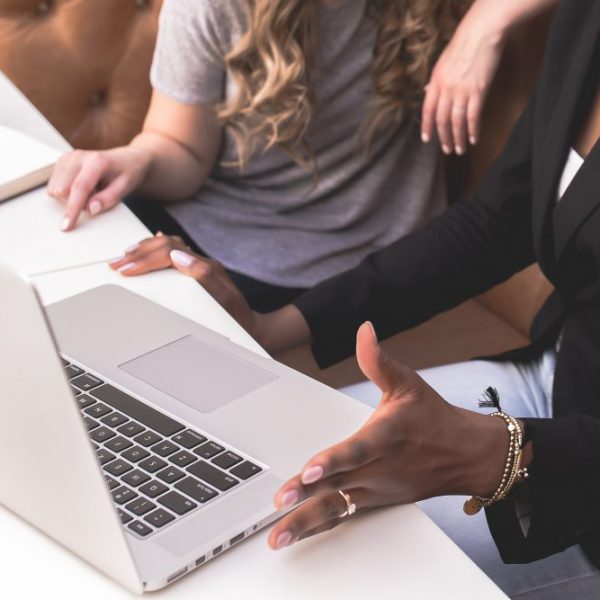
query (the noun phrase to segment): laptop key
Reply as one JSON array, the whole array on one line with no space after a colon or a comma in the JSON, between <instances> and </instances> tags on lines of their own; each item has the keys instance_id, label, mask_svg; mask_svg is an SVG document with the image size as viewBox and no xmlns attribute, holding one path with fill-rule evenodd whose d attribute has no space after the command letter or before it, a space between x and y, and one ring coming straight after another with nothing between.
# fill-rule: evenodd
<instances>
[{"instance_id":1,"label":"laptop key","mask_svg":"<svg viewBox=\"0 0 600 600\"><path fill-rule=\"evenodd\" d=\"M176 492L172 491L166 494L165 494L158 499L158 503L162 505L179 515L183 515L197 507L198 505L190 500L179 494Z\"/></svg>"},{"instance_id":2,"label":"laptop key","mask_svg":"<svg viewBox=\"0 0 600 600\"><path fill-rule=\"evenodd\" d=\"M115 428L129 421L129 419L123 415L114 411L113 413L101 419L102 422L107 425Z\"/></svg>"},{"instance_id":3,"label":"laptop key","mask_svg":"<svg viewBox=\"0 0 600 600\"><path fill-rule=\"evenodd\" d=\"M109 407L104 404L98 402L90 407L84 410L85 413L95 418L100 418L113 412Z\"/></svg>"},{"instance_id":4,"label":"laptop key","mask_svg":"<svg viewBox=\"0 0 600 600\"><path fill-rule=\"evenodd\" d=\"M170 484L175 482L185 476L183 472L178 469L174 467L169 467L157 473L157 477L163 481Z\"/></svg>"},{"instance_id":5,"label":"laptop key","mask_svg":"<svg viewBox=\"0 0 600 600\"><path fill-rule=\"evenodd\" d=\"M184 429L184 426L173 419L163 414L151 407L139 401L127 394L110 385L106 384L93 390L92 395L102 401L119 411L138 421L147 427L156 431L165 436L170 436Z\"/></svg>"},{"instance_id":6,"label":"laptop key","mask_svg":"<svg viewBox=\"0 0 600 600\"><path fill-rule=\"evenodd\" d=\"M78 367L74 365L69 365L65 367L65 372L68 379L71 379L80 375L84 373L84 371Z\"/></svg>"},{"instance_id":7,"label":"laptop key","mask_svg":"<svg viewBox=\"0 0 600 600\"><path fill-rule=\"evenodd\" d=\"M112 430L103 426L93 430L90 434L90 436L94 441L98 442L102 442L110 439L116 435Z\"/></svg>"},{"instance_id":8,"label":"laptop key","mask_svg":"<svg viewBox=\"0 0 600 600\"><path fill-rule=\"evenodd\" d=\"M81 395L77 397L77 401L79 404L80 409L84 409L90 406L96 402L96 400L92 398L85 394L81 394Z\"/></svg>"},{"instance_id":9,"label":"laptop key","mask_svg":"<svg viewBox=\"0 0 600 600\"><path fill-rule=\"evenodd\" d=\"M213 466L204 461L200 461L187 468L188 472L221 491L225 491L233 487L239 483L239 481Z\"/></svg>"},{"instance_id":10,"label":"laptop key","mask_svg":"<svg viewBox=\"0 0 600 600\"><path fill-rule=\"evenodd\" d=\"M148 451L138 446L133 446L122 453L122 457L132 462L138 462L151 455Z\"/></svg>"},{"instance_id":11,"label":"laptop key","mask_svg":"<svg viewBox=\"0 0 600 600\"><path fill-rule=\"evenodd\" d=\"M122 505L136 498L138 494L132 490L124 486L121 486L111 492L114 500L117 504Z\"/></svg>"},{"instance_id":12,"label":"laptop key","mask_svg":"<svg viewBox=\"0 0 600 600\"><path fill-rule=\"evenodd\" d=\"M165 485L155 480L152 480L140 487L140 492L151 498L154 498L166 492L169 488Z\"/></svg>"},{"instance_id":13,"label":"laptop key","mask_svg":"<svg viewBox=\"0 0 600 600\"><path fill-rule=\"evenodd\" d=\"M228 451L218 456L211 461L214 464L223 469L229 469L233 466L239 463L244 459L231 451Z\"/></svg>"},{"instance_id":14,"label":"laptop key","mask_svg":"<svg viewBox=\"0 0 600 600\"><path fill-rule=\"evenodd\" d=\"M134 521L128 525L129 529L139 535L144 537L150 534L154 530L148 526L140 521Z\"/></svg>"},{"instance_id":15,"label":"laptop key","mask_svg":"<svg viewBox=\"0 0 600 600\"><path fill-rule=\"evenodd\" d=\"M109 488L111 490L115 489L115 488L120 486L120 482L119 482L108 475L104 475Z\"/></svg>"},{"instance_id":16,"label":"laptop key","mask_svg":"<svg viewBox=\"0 0 600 600\"><path fill-rule=\"evenodd\" d=\"M175 519L175 517L166 511L162 509L157 509L157 510L145 516L144 520L149 523L155 527L159 528L164 526L169 523Z\"/></svg>"},{"instance_id":17,"label":"laptop key","mask_svg":"<svg viewBox=\"0 0 600 600\"><path fill-rule=\"evenodd\" d=\"M82 392L83 391L76 387L71 384L71 388L75 396L77 396L81 394Z\"/></svg>"},{"instance_id":18,"label":"laptop key","mask_svg":"<svg viewBox=\"0 0 600 600\"><path fill-rule=\"evenodd\" d=\"M169 458L169 461L176 465L180 467L184 467L188 465L197 460L197 457L185 451L181 451Z\"/></svg>"},{"instance_id":19,"label":"laptop key","mask_svg":"<svg viewBox=\"0 0 600 600\"><path fill-rule=\"evenodd\" d=\"M155 504L144 498L137 498L128 504L125 508L135 515L137 516L141 516L147 513L156 508Z\"/></svg>"},{"instance_id":20,"label":"laptop key","mask_svg":"<svg viewBox=\"0 0 600 600\"><path fill-rule=\"evenodd\" d=\"M209 459L224 451L224 448L215 442L209 441L194 450L194 452L204 458Z\"/></svg>"},{"instance_id":21,"label":"laptop key","mask_svg":"<svg viewBox=\"0 0 600 600\"><path fill-rule=\"evenodd\" d=\"M151 450L160 456L165 457L170 455L180 449L179 447L169 441L165 440L165 441L159 443L153 446L152 446Z\"/></svg>"},{"instance_id":22,"label":"laptop key","mask_svg":"<svg viewBox=\"0 0 600 600\"><path fill-rule=\"evenodd\" d=\"M133 422L128 423L123 425L117 428L118 432L128 437L132 437L144 431L146 429L137 423Z\"/></svg>"},{"instance_id":23,"label":"laptop key","mask_svg":"<svg viewBox=\"0 0 600 600\"><path fill-rule=\"evenodd\" d=\"M83 391L88 391L93 389L103 384L103 381L93 376L88 374L84 374L71 380L71 384Z\"/></svg>"},{"instance_id":24,"label":"laptop key","mask_svg":"<svg viewBox=\"0 0 600 600\"><path fill-rule=\"evenodd\" d=\"M104 470L108 472L112 475L118 477L124 474L133 469L132 465L131 465L120 458L104 466Z\"/></svg>"},{"instance_id":25,"label":"laptop key","mask_svg":"<svg viewBox=\"0 0 600 600\"><path fill-rule=\"evenodd\" d=\"M172 439L174 441L178 444L188 449L193 448L206 441L207 438L204 436L191 430L187 430L173 436Z\"/></svg>"},{"instance_id":26,"label":"laptop key","mask_svg":"<svg viewBox=\"0 0 600 600\"><path fill-rule=\"evenodd\" d=\"M121 452L132 446L132 442L122 436L118 436L105 443L106 448L115 452Z\"/></svg>"},{"instance_id":27,"label":"laptop key","mask_svg":"<svg viewBox=\"0 0 600 600\"><path fill-rule=\"evenodd\" d=\"M201 503L205 503L218 495L217 492L199 481L191 477L187 477L176 484L175 488L181 491L195 500Z\"/></svg>"},{"instance_id":28,"label":"laptop key","mask_svg":"<svg viewBox=\"0 0 600 600\"><path fill-rule=\"evenodd\" d=\"M246 480L262 471L262 468L254 464L249 461L245 461L234 468L230 472L237 477L243 480Z\"/></svg>"},{"instance_id":29,"label":"laptop key","mask_svg":"<svg viewBox=\"0 0 600 600\"><path fill-rule=\"evenodd\" d=\"M101 426L99 425L101 424L87 416L83 418L83 420L88 430L89 431L90 431Z\"/></svg>"},{"instance_id":30,"label":"laptop key","mask_svg":"<svg viewBox=\"0 0 600 600\"><path fill-rule=\"evenodd\" d=\"M105 449L99 449L96 454L101 465L103 465L107 463L116 458L116 456L107 450Z\"/></svg>"},{"instance_id":31,"label":"laptop key","mask_svg":"<svg viewBox=\"0 0 600 600\"><path fill-rule=\"evenodd\" d=\"M127 484L133 487L137 487L145 483L150 480L150 476L137 469L132 470L122 477L122 481Z\"/></svg>"},{"instance_id":32,"label":"laptop key","mask_svg":"<svg viewBox=\"0 0 600 600\"><path fill-rule=\"evenodd\" d=\"M122 523L125 524L133 520L133 517L125 512L119 508L117 508L117 512L119 516Z\"/></svg>"},{"instance_id":33,"label":"laptop key","mask_svg":"<svg viewBox=\"0 0 600 600\"><path fill-rule=\"evenodd\" d=\"M157 457L150 456L150 457L140 462L139 466L150 473L154 473L158 471L167 465L167 463L161 459Z\"/></svg>"},{"instance_id":34,"label":"laptop key","mask_svg":"<svg viewBox=\"0 0 600 600\"><path fill-rule=\"evenodd\" d=\"M134 441L145 447L148 447L161 441L161 437L155 433L150 431L147 431L141 434L140 434L134 438Z\"/></svg>"}]
</instances>

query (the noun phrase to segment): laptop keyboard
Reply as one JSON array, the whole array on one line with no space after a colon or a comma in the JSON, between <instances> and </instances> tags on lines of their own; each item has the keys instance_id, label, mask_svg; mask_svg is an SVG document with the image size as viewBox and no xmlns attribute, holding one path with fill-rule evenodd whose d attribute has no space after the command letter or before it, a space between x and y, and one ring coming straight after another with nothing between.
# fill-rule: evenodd
<instances>
[{"instance_id":1,"label":"laptop keyboard","mask_svg":"<svg viewBox=\"0 0 600 600\"><path fill-rule=\"evenodd\" d=\"M80 367L63 359L63 364L115 503L123 526L141 538L146 538L242 484L261 472L263 468L237 451L212 440L206 435L191 429L85 371Z\"/></svg>"}]
</instances>

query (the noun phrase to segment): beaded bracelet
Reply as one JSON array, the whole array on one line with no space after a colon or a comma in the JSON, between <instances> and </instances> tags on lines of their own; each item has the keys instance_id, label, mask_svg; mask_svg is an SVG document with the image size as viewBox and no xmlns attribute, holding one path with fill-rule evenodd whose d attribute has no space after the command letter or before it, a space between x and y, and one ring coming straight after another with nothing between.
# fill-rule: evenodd
<instances>
[{"instance_id":1,"label":"beaded bracelet","mask_svg":"<svg viewBox=\"0 0 600 600\"><path fill-rule=\"evenodd\" d=\"M476 515L480 510L506 498L516 483L529 477L527 468L521 468L521 449L523 441L523 434L520 426L517 420L513 417L503 412L499 411L491 414L490 416L501 418L505 421L509 435L509 445L506 463L499 486L490 498L485 498L476 495L465 501L463 508L464 512L468 515Z\"/></svg>"}]
</instances>

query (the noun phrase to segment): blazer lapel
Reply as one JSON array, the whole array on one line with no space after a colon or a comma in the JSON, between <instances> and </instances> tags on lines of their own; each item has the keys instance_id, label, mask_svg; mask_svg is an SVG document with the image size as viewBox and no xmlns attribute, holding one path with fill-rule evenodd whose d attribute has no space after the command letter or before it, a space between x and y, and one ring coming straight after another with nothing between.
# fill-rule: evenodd
<instances>
[{"instance_id":1,"label":"blazer lapel","mask_svg":"<svg viewBox=\"0 0 600 600\"><path fill-rule=\"evenodd\" d=\"M538 175L539 186L533 205L533 226L534 242L537 254L542 264L546 262L543 258L553 256L548 254L552 246L552 241L548 236L551 218L557 199L558 184L572 141L573 129L579 115L578 108L582 101L582 93L592 77L596 82L600 73L591 68L595 54L600 26L600 3L595 1L587 23L583 29L580 43L574 54L570 69L562 85L560 97L549 128L540 163L541 171ZM565 236L560 225L560 236Z\"/></svg>"}]
</instances>

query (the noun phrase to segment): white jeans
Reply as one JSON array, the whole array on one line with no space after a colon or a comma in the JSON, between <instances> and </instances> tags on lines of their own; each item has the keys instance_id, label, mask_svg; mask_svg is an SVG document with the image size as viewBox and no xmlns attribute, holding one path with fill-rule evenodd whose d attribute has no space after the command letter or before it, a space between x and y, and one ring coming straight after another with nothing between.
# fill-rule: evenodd
<instances>
[{"instance_id":1,"label":"white jeans","mask_svg":"<svg viewBox=\"0 0 600 600\"><path fill-rule=\"evenodd\" d=\"M439 497L418 504L473 561L509 596L521 600L560 600L600 598L600 573L577 545L561 553L527 565L507 565L502 562L490 533L483 511L469 518L462 511L463 497ZM506 362L472 361L424 370L419 373L440 395L453 404L471 410L479 410L478 401L483 391L490 385L498 389L502 410L517 417L532 417L547 418L552 416L551 392L556 358L555 351L548 351L539 359L526 364ZM343 392L373 407L377 406L380 396L378 389L370 381L342 388Z\"/></svg>"}]
</instances>

